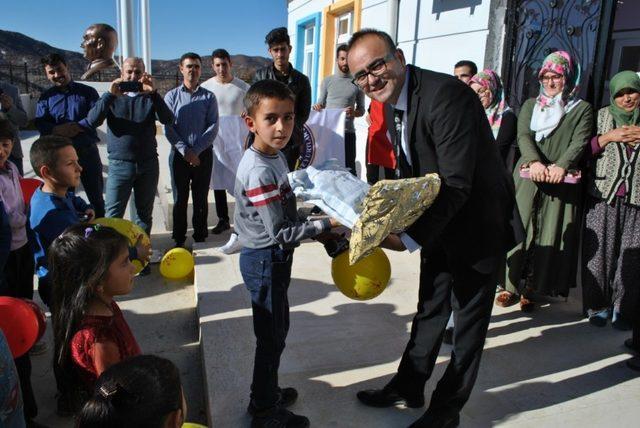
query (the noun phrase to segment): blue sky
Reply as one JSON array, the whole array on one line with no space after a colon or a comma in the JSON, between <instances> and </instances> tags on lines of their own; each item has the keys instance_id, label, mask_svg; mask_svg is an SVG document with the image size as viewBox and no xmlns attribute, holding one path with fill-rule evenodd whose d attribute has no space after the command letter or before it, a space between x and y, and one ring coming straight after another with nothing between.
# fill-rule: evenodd
<instances>
[{"instance_id":1,"label":"blue sky","mask_svg":"<svg viewBox=\"0 0 640 428\"><path fill-rule=\"evenodd\" d=\"M287 0L150 0L151 18L151 50L153 59L173 59L190 50L207 56L215 48L224 47L232 54L239 54L269 56L263 38L270 29L287 25ZM104 22L117 28L116 0L64 0L56 2L40 0L11 0L3 4L0 16L0 29L19 32L59 48L79 51L83 32L91 23ZM139 1L133 0L134 8L137 15Z\"/></svg>"}]
</instances>

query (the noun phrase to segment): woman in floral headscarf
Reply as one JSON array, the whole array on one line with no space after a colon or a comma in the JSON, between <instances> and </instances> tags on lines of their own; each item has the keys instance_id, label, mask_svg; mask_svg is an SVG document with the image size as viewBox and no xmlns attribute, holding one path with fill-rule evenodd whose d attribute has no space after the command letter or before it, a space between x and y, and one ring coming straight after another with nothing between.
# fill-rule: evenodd
<instances>
[{"instance_id":1,"label":"woman in floral headscarf","mask_svg":"<svg viewBox=\"0 0 640 428\"><path fill-rule=\"evenodd\" d=\"M484 108L500 153L506 167L511 171L514 165L517 146L516 143L516 115L506 103L500 78L493 70L485 69L472 77L468 83L471 88L476 92Z\"/></svg>"},{"instance_id":2,"label":"woman in floral headscarf","mask_svg":"<svg viewBox=\"0 0 640 428\"><path fill-rule=\"evenodd\" d=\"M591 106L578 98L580 74L580 68L565 51L559 51L551 54L545 59L539 73L540 91L538 97L527 100L523 105L518 119L517 138L521 156L513 173L516 186L516 199L519 211L526 233L525 241L509 252L507 258L506 291L497 295L496 304L507 307L519 301L522 311L533 310L532 292L544 295L567 296L570 289L575 286L578 250L581 185L564 183L568 170L575 168L592 133L593 112ZM529 168L530 179L520 178L520 168Z\"/></svg>"},{"instance_id":3,"label":"woman in floral headscarf","mask_svg":"<svg viewBox=\"0 0 640 428\"><path fill-rule=\"evenodd\" d=\"M599 110L597 117L597 134L591 141L590 150L594 158L594 167L589 177L588 188L589 194L583 240L583 303L591 324L604 327L611 316L613 328L628 330L633 319L639 311L640 284L638 280L640 273L640 166L638 162L640 137L640 77L633 71L621 71L610 80L610 105ZM633 345L640 351L640 339Z\"/></svg>"}]
</instances>

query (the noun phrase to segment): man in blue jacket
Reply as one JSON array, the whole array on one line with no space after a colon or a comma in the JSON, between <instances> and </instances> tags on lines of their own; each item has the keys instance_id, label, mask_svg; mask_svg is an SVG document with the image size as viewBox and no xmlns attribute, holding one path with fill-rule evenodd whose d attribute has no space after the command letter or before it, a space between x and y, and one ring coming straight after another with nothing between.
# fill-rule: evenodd
<instances>
[{"instance_id":1,"label":"man in blue jacket","mask_svg":"<svg viewBox=\"0 0 640 428\"><path fill-rule=\"evenodd\" d=\"M103 194L103 185L102 164L97 146L98 139L95 129L87 123L86 118L89 111L95 104L99 97L97 91L91 87L72 80L64 56L54 53L46 56L41 59L47 79L54 85L43 93L37 103L35 122L41 136L54 135L70 138L79 159L79 163L82 168L81 181L89 201L95 210L97 217L103 217L105 212Z\"/></svg>"},{"instance_id":2,"label":"man in blue jacket","mask_svg":"<svg viewBox=\"0 0 640 428\"><path fill-rule=\"evenodd\" d=\"M113 81L109 91L98 100L87 116L87 123L96 128L106 119L108 127L107 145L109 164L109 172L106 189L106 216L119 218L123 217L132 190L133 190L135 210L132 206L132 219L150 235L152 224L152 213L159 175L159 170L156 135L156 119L166 126L174 122L174 115L156 90L150 75L145 72L145 66L142 59L131 57L124 60L121 77ZM139 81L140 87L135 91L121 90L121 84L129 84ZM149 273L147 268L141 274Z\"/></svg>"}]
</instances>

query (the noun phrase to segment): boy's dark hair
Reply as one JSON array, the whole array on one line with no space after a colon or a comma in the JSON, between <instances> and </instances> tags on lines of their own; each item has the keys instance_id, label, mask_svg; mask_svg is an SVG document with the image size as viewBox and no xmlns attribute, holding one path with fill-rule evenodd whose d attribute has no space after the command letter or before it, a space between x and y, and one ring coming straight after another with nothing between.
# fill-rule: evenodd
<instances>
[{"instance_id":1,"label":"boy's dark hair","mask_svg":"<svg viewBox=\"0 0 640 428\"><path fill-rule=\"evenodd\" d=\"M285 44L290 45L290 38L286 27L280 27L272 30L266 35L265 39L265 43L270 47L276 44L287 43Z\"/></svg>"},{"instance_id":2,"label":"boy's dark hair","mask_svg":"<svg viewBox=\"0 0 640 428\"><path fill-rule=\"evenodd\" d=\"M40 169L42 166L46 166L53 170L56 168L58 159L58 153L61 148L73 145L72 140L66 137L51 135L47 135L36 140L31 147L30 152L30 159L32 167L35 173L40 177Z\"/></svg>"},{"instance_id":3,"label":"boy's dark hair","mask_svg":"<svg viewBox=\"0 0 640 428\"><path fill-rule=\"evenodd\" d=\"M7 119L0 119L0 140L8 140L15 141L17 134L16 130L13 124Z\"/></svg>"},{"instance_id":4,"label":"boy's dark hair","mask_svg":"<svg viewBox=\"0 0 640 428\"><path fill-rule=\"evenodd\" d=\"M110 367L101 374L96 383L92 397L87 401L77 417L77 428L94 427L136 427L159 428L164 427L169 414L182 408L182 389L179 371L171 361L163 358L151 355L139 355L117 363Z\"/></svg>"},{"instance_id":5,"label":"boy's dark hair","mask_svg":"<svg viewBox=\"0 0 640 428\"><path fill-rule=\"evenodd\" d=\"M58 64L62 64L66 66L67 64L66 60L64 56L58 53L51 53L41 58L41 63L43 67L47 66L47 65L52 67L58 65Z\"/></svg>"},{"instance_id":6,"label":"boy's dark hair","mask_svg":"<svg viewBox=\"0 0 640 428\"><path fill-rule=\"evenodd\" d=\"M477 66L473 61L467 60L460 60L462 61L458 61L454 66L454 70L455 68L464 67L469 67L472 75L476 75L478 71Z\"/></svg>"},{"instance_id":7,"label":"boy's dark hair","mask_svg":"<svg viewBox=\"0 0 640 428\"><path fill-rule=\"evenodd\" d=\"M230 55L227 50L223 49L217 49L212 52L211 59L213 62L214 58L217 58L222 60L226 60L230 62L231 62L231 58Z\"/></svg>"},{"instance_id":8,"label":"boy's dark hair","mask_svg":"<svg viewBox=\"0 0 640 428\"><path fill-rule=\"evenodd\" d=\"M284 84L275 80L265 79L255 83L250 87L245 96L243 102L248 115L251 117L262 100L266 98L274 98L280 100L289 100L295 104L295 94Z\"/></svg>"},{"instance_id":9,"label":"boy's dark hair","mask_svg":"<svg viewBox=\"0 0 640 428\"><path fill-rule=\"evenodd\" d=\"M341 51L348 52L348 48L347 44L342 44L338 46L336 50L336 57L338 57L338 56Z\"/></svg>"},{"instance_id":10,"label":"boy's dark hair","mask_svg":"<svg viewBox=\"0 0 640 428\"><path fill-rule=\"evenodd\" d=\"M201 63L202 62L201 57L196 53L192 52L188 52L184 54L183 54L180 59L180 64L181 66L185 59L197 60Z\"/></svg>"},{"instance_id":11,"label":"boy's dark hair","mask_svg":"<svg viewBox=\"0 0 640 428\"><path fill-rule=\"evenodd\" d=\"M71 393L81 387L82 383L73 367L71 356L71 341L78 330L90 301L96 297L96 289L107 274L110 266L123 251L127 251L129 242L126 237L109 227L84 223L79 223L71 226L55 239L49 248L48 257L53 294L52 299L52 320L54 339L54 365L61 374L63 393Z\"/></svg>"},{"instance_id":12,"label":"boy's dark hair","mask_svg":"<svg viewBox=\"0 0 640 428\"><path fill-rule=\"evenodd\" d=\"M393 53L397 50L396 45L392 38L385 32L378 30L370 28L365 28L353 34L350 39L347 45L347 49L349 50L361 39L366 36L373 35L383 40L387 46L389 53Z\"/></svg>"}]
</instances>

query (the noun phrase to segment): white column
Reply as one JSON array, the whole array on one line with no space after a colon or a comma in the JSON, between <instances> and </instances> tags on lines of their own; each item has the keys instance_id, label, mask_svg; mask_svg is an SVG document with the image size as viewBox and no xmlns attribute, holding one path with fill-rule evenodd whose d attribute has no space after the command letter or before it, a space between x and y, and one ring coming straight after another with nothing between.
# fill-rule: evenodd
<instances>
[{"instance_id":1,"label":"white column","mask_svg":"<svg viewBox=\"0 0 640 428\"><path fill-rule=\"evenodd\" d=\"M119 40L121 47L122 62L126 58L135 56L134 29L135 31L134 22L133 0L119 0L120 24L119 34L120 38Z\"/></svg>"},{"instance_id":2,"label":"white column","mask_svg":"<svg viewBox=\"0 0 640 428\"><path fill-rule=\"evenodd\" d=\"M150 74L152 73L151 50L150 29L150 17L149 0L140 0L140 8L141 30L141 34L142 56L146 67L146 71Z\"/></svg>"},{"instance_id":3,"label":"white column","mask_svg":"<svg viewBox=\"0 0 640 428\"><path fill-rule=\"evenodd\" d=\"M398 16L399 0L387 0L388 12L388 19L389 17L388 26L388 33L397 45L398 40L397 39L398 33L397 28L398 20Z\"/></svg>"}]
</instances>

